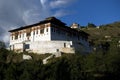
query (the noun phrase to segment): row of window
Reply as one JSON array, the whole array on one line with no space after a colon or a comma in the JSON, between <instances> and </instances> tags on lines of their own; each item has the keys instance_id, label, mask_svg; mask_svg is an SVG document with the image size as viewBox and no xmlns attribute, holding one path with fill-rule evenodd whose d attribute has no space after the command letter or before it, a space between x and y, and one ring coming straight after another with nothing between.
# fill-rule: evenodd
<instances>
[{"instance_id":1,"label":"row of window","mask_svg":"<svg viewBox=\"0 0 120 80\"><path fill-rule=\"evenodd\" d=\"M40 29L40 34L44 34L45 30L44 28L42 29ZM36 31L36 34L39 34L39 30L37 30L33 32L33 34L34 36ZM26 36L30 36L30 33L32 32L28 32ZM48 32L48 28L46 28L46 32Z\"/></svg>"},{"instance_id":2,"label":"row of window","mask_svg":"<svg viewBox=\"0 0 120 80\"><path fill-rule=\"evenodd\" d=\"M20 35L22 34L17 35L19 34L15 34L15 39L17 39L25 36L23 35L25 34ZM47 31L45 32L48 32L48 28L44 29L42 29L40 30L40 34L44 34L45 30ZM31 32L30 31L26 33L27 38L28 37L31 36ZM39 31L37 30L33 32L33 34L34 36L36 31L36 34L39 34ZM13 35L12 37L12 41L14 39Z\"/></svg>"},{"instance_id":3,"label":"row of window","mask_svg":"<svg viewBox=\"0 0 120 80\"><path fill-rule=\"evenodd\" d=\"M75 37L80 36L76 33L74 33L70 32L72 33L65 31L55 28L51 28L51 31L58 34L70 36L68 37Z\"/></svg>"},{"instance_id":4,"label":"row of window","mask_svg":"<svg viewBox=\"0 0 120 80\"><path fill-rule=\"evenodd\" d=\"M75 36L78 40L83 39L81 40L86 40L88 39L84 37L79 35L80 34L74 33L70 32L72 33L65 31L55 28L52 27L51 30L53 33L58 33L56 34L67 36L71 38L74 37L75 39Z\"/></svg>"}]
</instances>

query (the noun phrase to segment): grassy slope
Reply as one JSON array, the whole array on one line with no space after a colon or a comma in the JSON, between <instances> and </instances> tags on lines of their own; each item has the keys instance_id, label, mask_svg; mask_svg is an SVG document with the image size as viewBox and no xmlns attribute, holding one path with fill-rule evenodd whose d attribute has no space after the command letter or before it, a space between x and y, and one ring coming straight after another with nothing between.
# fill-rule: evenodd
<instances>
[{"instance_id":1,"label":"grassy slope","mask_svg":"<svg viewBox=\"0 0 120 80\"><path fill-rule=\"evenodd\" d=\"M114 23L100 26L100 28L87 28L81 29L84 31L89 34L90 34L89 38L91 41L91 39L96 41L97 42L105 39L105 36L111 36L111 39L115 39L116 38L120 40L120 22L116 22Z\"/></svg>"}]
</instances>

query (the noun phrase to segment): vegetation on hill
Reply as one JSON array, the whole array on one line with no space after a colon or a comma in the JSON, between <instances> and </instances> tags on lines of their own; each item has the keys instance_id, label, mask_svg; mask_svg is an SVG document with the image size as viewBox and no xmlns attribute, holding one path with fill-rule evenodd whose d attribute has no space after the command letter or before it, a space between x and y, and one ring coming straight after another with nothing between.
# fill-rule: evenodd
<instances>
[{"instance_id":1,"label":"vegetation on hill","mask_svg":"<svg viewBox=\"0 0 120 80\"><path fill-rule=\"evenodd\" d=\"M49 56L49 54L43 55L39 55L31 53L24 52L22 53L15 53L15 52L4 49L3 42L2 45L3 47L0 48L0 80L116 80L120 79L120 54L119 56L120 52L120 23L118 22L115 23L106 25L103 25L99 27L101 28L92 27L83 28L81 29L90 34L89 39L90 42L93 47L93 51L89 54L85 55L79 53L73 54L63 54L62 57L54 58L49 60L48 64L46 64L44 65L42 61L45 57ZM22 54L28 54L32 56L32 59L30 60L23 60L22 58ZM94 26L93 24L88 24L91 26L93 25Z\"/></svg>"},{"instance_id":2,"label":"vegetation on hill","mask_svg":"<svg viewBox=\"0 0 120 80\"><path fill-rule=\"evenodd\" d=\"M109 52L109 51L104 54L101 52L97 52L93 51L92 53L87 55L76 54L63 54L63 56L62 57L54 58L49 60L48 64L43 64L41 59L40 58L35 60L36 59L28 60L24 60L16 62L12 61L6 62L8 56L11 55L15 54L14 52L6 50L7 49L0 49L0 80L116 80L120 79L120 58L119 51L113 52L115 53ZM21 54L17 54L14 56L18 56ZM38 55L36 56L40 56L42 55Z\"/></svg>"},{"instance_id":3,"label":"vegetation on hill","mask_svg":"<svg viewBox=\"0 0 120 80\"><path fill-rule=\"evenodd\" d=\"M0 41L0 48L5 48L6 47L4 42Z\"/></svg>"},{"instance_id":4,"label":"vegetation on hill","mask_svg":"<svg viewBox=\"0 0 120 80\"><path fill-rule=\"evenodd\" d=\"M118 45L119 47L120 43L119 40L120 42L120 22L115 22L115 23L104 25L102 25L98 27L90 27L82 28L81 30L85 31L86 33L90 34L89 39L90 43L93 43L91 45L95 47L100 47L101 45L106 43L106 42L110 44L112 48L112 46L113 46L117 48Z\"/></svg>"},{"instance_id":5,"label":"vegetation on hill","mask_svg":"<svg viewBox=\"0 0 120 80\"><path fill-rule=\"evenodd\" d=\"M81 29L88 33L90 34L90 35L89 39L100 40L105 38L105 36L109 36L113 38L118 38L119 37L120 39L120 22L118 23L117 21L116 23L104 25L99 26L98 28L96 27L88 27Z\"/></svg>"}]
</instances>

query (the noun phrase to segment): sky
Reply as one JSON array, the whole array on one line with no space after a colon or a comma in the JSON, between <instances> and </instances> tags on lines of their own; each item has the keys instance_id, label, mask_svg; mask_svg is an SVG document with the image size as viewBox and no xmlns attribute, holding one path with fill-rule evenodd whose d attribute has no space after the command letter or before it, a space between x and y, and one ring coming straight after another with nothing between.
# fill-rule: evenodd
<instances>
[{"instance_id":1,"label":"sky","mask_svg":"<svg viewBox=\"0 0 120 80\"><path fill-rule=\"evenodd\" d=\"M69 26L74 22L79 24L83 26L87 25L89 23L93 23L98 26L104 24L112 23L113 22L120 21L120 0L0 0L0 40L5 42L9 42L9 33L8 31L12 29L19 28L19 27L27 25L36 23L42 20L43 20L48 17L54 16L64 22Z\"/></svg>"}]
</instances>

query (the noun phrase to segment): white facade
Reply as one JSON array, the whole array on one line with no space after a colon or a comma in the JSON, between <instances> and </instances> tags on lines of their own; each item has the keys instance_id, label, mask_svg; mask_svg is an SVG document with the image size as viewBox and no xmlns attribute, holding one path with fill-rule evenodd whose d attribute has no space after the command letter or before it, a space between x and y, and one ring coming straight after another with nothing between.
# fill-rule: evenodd
<instances>
[{"instance_id":1,"label":"white facade","mask_svg":"<svg viewBox=\"0 0 120 80\"><path fill-rule=\"evenodd\" d=\"M59 51L62 52L67 53L84 52L89 52L89 43L87 41L87 36L86 34L82 32L77 32L79 31L66 27L65 24L64 26L62 22L58 21L59 20L55 18L51 18L51 19L43 21L39 23L32 25L28 25L30 26L23 27L9 31L11 33L10 40L10 46L11 50L20 51L27 51L41 54L46 53L55 53ZM58 22L56 23L55 24L55 19ZM54 22L51 21L54 20Z\"/></svg>"},{"instance_id":2,"label":"white facade","mask_svg":"<svg viewBox=\"0 0 120 80\"><path fill-rule=\"evenodd\" d=\"M18 34L18 38L16 40L15 38L15 34L14 36L10 36L10 45L18 43L20 43L28 41L32 42L37 41L50 41L51 40L50 31L50 26L46 27L48 28L44 28L44 33L40 33L40 29L32 31L30 31L30 36L27 37L27 33L26 32L24 33ZM20 30L19 33L20 31L23 32L26 30ZM39 26L33 26L36 27L41 27ZM48 25L50 24L49 22ZM47 25L47 24L46 23L46 25ZM11 34L12 34L12 33L11 32Z\"/></svg>"}]
</instances>

